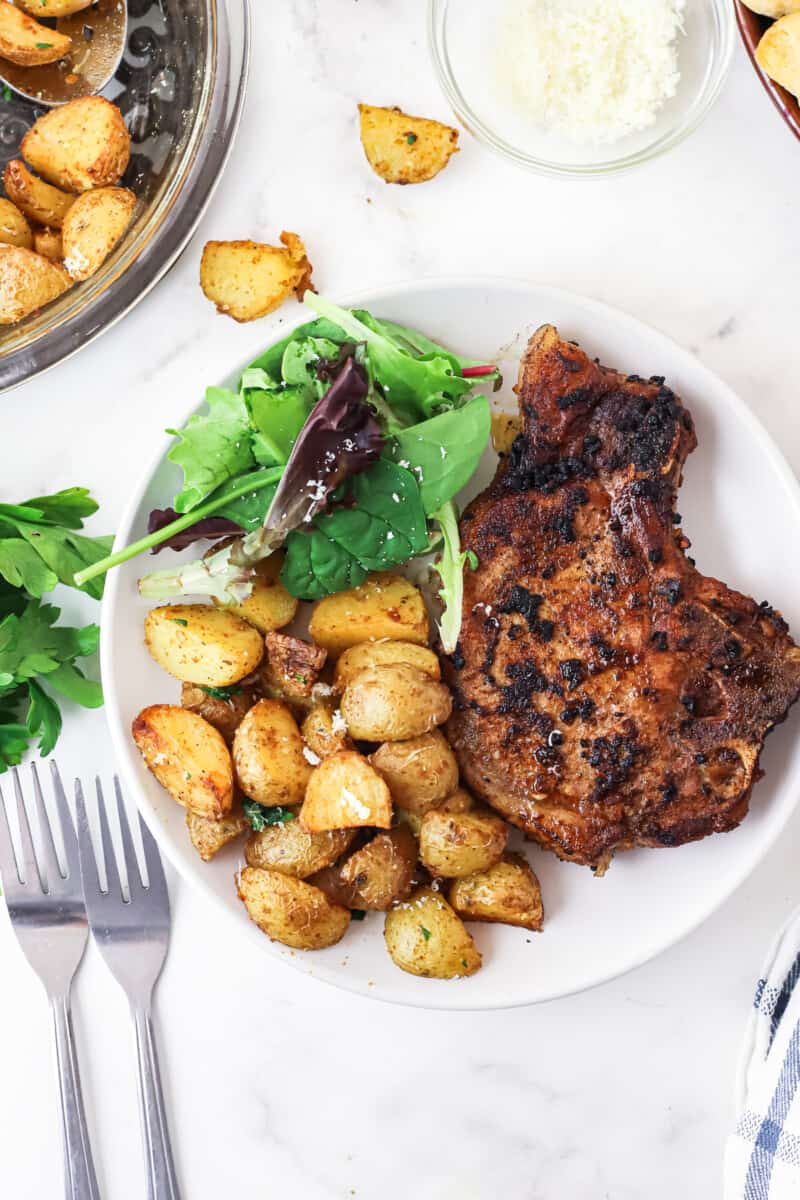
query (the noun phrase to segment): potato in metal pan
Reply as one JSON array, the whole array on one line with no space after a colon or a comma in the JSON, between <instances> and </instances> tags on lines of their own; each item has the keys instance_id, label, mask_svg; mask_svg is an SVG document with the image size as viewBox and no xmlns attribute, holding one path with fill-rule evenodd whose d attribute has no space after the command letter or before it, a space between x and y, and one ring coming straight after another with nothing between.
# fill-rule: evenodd
<instances>
[{"instance_id":1,"label":"potato in metal pan","mask_svg":"<svg viewBox=\"0 0 800 1200\"><path fill-rule=\"evenodd\" d=\"M7 196L27 218L49 228L60 229L67 212L75 202L76 197L49 184L32 174L21 160L14 159L6 165L3 175L3 182Z\"/></svg>"},{"instance_id":2,"label":"potato in metal pan","mask_svg":"<svg viewBox=\"0 0 800 1200\"><path fill-rule=\"evenodd\" d=\"M79 193L95 188L103 188L118 182L127 167L130 155L130 136L118 107L101 96L88 96L76 99L41 116L26 134L21 144L22 157L34 171L52 184L67 191Z\"/></svg>"},{"instance_id":3,"label":"potato in metal pan","mask_svg":"<svg viewBox=\"0 0 800 1200\"><path fill-rule=\"evenodd\" d=\"M31 249L34 244L34 236L30 226L22 212L8 199L0 198L0 243Z\"/></svg>"},{"instance_id":4,"label":"potato in metal pan","mask_svg":"<svg viewBox=\"0 0 800 1200\"><path fill-rule=\"evenodd\" d=\"M17 6L5 0L0 0L0 57L21 66L32 67L58 61L68 53L72 45L72 40L54 29L43 25ZM40 2L39 15L43 11ZM49 9L45 15L50 15Z\"/></svg>"},{"instance_id":5,"label":"potato in metal pan","mask_svg":"<svg viewBox=\"0 0 800 1200\"><path fill-rule=\"evenodd\" d=\"M25 247L0 243L0 325L12 324L42 307L67 290L71 283L70 277L61 266Z\"/></svg>"},{"instance_id":6,"label":"potato in metal pan","mask_svg":"<svg viewBox=\"0 0 800 1200\"><path fill-rule=\"evenodd\" d=\"M130 190L119 187L104 187L85 192L78 197L66 213L62 227L64 266L75 281L85 281L100 268L128 228L136 205L136 197Z\"/></svg>"}]
</instances>

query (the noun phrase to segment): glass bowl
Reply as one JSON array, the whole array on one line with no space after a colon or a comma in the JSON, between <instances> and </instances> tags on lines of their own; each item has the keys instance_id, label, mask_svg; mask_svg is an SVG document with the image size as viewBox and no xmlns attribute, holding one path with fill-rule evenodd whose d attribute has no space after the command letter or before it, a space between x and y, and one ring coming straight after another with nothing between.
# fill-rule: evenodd
<instances>
[{"instance_id":1,"label":"glass bowl","mask_svg":"<svg viewBox=\"0 0 800 1200\"><path fill-rule=\"evenodd\" d=\"M246 84L250 44L249 0L128 0L130 26L127 46L116 75L102 94L120 106L132 138L130 163L122 181L138 198L134 219L121 242L96 274L16 325L0 327L0 390L12 387L55 365L93 340L130 310L160 279L182 251L200 219L224 167L239 120ZM14 95L0 101L0 171L17 153L22 136L43 110Z\"/></svg>"},{"instance_id":2,"label":"glass bowl","mask_svg":"<svg viewBox=\"0 0 800 1200\"><path fill-rule=\"evenodd\" d=\"M434 63L443 90L462 125L491 149L518 164L543 174L579 177L603 176L628 169L673 148L698 126L718 96L730 66L736 38L731 0L687 0L683 31L678 48L680 79L676 95L662 106L654 124L611 145L579 145L533 124L503 98L498 83L498 20L506 10L525 6L524 0L429 0L429 40Z\"/></svg>"}]
</instances>

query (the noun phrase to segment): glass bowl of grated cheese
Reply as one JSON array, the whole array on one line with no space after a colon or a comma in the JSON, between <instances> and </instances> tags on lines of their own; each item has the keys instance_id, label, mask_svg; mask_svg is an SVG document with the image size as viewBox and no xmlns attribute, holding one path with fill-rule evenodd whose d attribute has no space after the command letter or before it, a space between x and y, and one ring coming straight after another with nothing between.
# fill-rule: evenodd
<instances>
[{"instance_id":1,"label":"glass bowl of grated cheese","mask_svg":"<svg viewBox=\"0 0 800 1200\"><path fill-rule=\"evenodd\" d=\"M429 0L429 32L432 54L440 82L459 120L474 136L510 160L540 173L581 177L613 174L644 162L675 146L699 125L720 93L734 52L735 30L731 0L462 0Z\"/></svg>"}]
</instances>

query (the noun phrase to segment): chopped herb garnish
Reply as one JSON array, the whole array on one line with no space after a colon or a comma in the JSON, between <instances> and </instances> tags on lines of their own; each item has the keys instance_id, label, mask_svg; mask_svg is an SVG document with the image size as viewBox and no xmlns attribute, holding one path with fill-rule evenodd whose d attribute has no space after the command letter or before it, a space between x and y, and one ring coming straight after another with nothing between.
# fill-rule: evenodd
<instances>
[{"instance_id":1,"label":"chopped herb garnish","mask_svg":"<svg viewBox=\"0 0 800 1200\"><path fill-rule=\"evenodd\" d=\"M213 687L200 685L200 690L212 698L222 701L229 701L232 697L241 693L242 688L237 685L233 685L225 687Z\"/></svg>"},{"instance_id":2,"label":"chopped herb garnish","mask_svg":"<svg viewBox=\"0 0 800 1200\"><path fill-rule=\"evenodd\" d=\"M244 799L243 805L244 812L254 832L260 832L266 828L288 823L295 818L295 813L290 809L279 806L264 806L250 799Z\"/></svg>"},{"instance_id":3,"label":"chopped herb garnish","mask_svg":"<svg viewBox=\"0 0 800 1200\"><path fill-rule=\"evenodd\" d=\"M463 958L462 957L461 964L465 969L468 969L468 965L467 961Z\"/></svg>"},{"instance_id":4,"label":"chopped herb garnish","mask_svg":"<svg viewBox=\"0 0 800 1200\"><path fill-rule=\"evenodd\" d=\"M5 84L2 89L2 94L4 101L9 102L12 100L12 92L9 86Z\"/></svg>"},{"instance_id":5,"label":"chopped herb garnish","mask_svg":"<svg viewBox=\"0 0 800 1200\"><path fill-rule=\"evenodd\" d=\"M421 931L426 942L430 939L431 935L430 931L424 926L420 925Z\"/></svg>"},{"instance_id":6,"label":"chopped herb garnish","mask_svg":"<svg viewBox=\"0 0 800 1200\"><path fill-rule=\"evenodd\" d=\"M189 771L185 771L184 774L184 780L186 781L190 781L192 777L191 773Z\"/></svg>"},{"instance_id":7,"label":"chopped herb garnish","mask_svg":"<svg viewBox=\"0 0 800 1200\"><path fill-rule=\"evenodd\" d=\"M294 680L302 684L306 684L307 680L305 675L298 673L296 673L291 676Z\"/></svg>"},{"instance_id":8,"label":"chopped herb garnish","mask_svg":"<svg viewBox=\"0 0 800 1200\"><path fill-rule=\"evenodd\" d=\"M351 909L350 911L352 920L360 921L364 919L366 915L366 911L358 909Z\"/></svg>"},{"instance_id":9,"label":"chopped herb garnish","mask_svg":"<svg viewBox=\"0 0 800 1200\"><path fill-rule=\"evenodd\" d=\"M172 622L184 627L188 626L188 620L181 618L176 618L172 617L174 618L169 618Z\"/></svg>"},{"instance_id":10,"label":"chopped herb garnish","mask_svg":"<svg viewBox=\"0 0 800 1200\"><path fill-rule=\"evenodd\" d=\"M406 136L406 140L409 145L413 145L417 140L417 135L412 132L408 132Z\"/></svg>"},{"instance_id":11,"label":"chopped herb garnish","mask_svg":"<svg viewBox=\"0 0 800 1200\"><path fill-rule=\"evenodd\" d=\"M35 43L36 48L43 49L53 48L53 43L40 42Z\"/></svg>"}]
</instances>

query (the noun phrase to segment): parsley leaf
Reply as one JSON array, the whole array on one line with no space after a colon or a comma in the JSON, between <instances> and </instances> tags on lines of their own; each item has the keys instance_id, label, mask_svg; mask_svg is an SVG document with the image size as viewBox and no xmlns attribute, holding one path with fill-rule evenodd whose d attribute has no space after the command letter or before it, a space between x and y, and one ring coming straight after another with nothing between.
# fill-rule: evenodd
<instances>
[{"instance_id":1,"label":"parsley leaf","mask_svg":"<svg viewBox=\"0 0 800 1200\"><path fill-rule=\"evenodd\" d=\"M237 685L233 685L225 687L215 687L200 685L200 690L211 697L223 701L229 701L232 697L241 693L242 688Z\"/></svg>"},{"instance_id":2,"label":"parsley leaf","mask_svg":"<svg viewBox=\"0 0 800 1200\"><path fill-rule=\"evenodd\" d=\"M420 929L426 942L431 938L431 932L427 928L420 924Z\"/></svg>"},{"instance_id":3,"label":"parsley leaf","mask_svg":"<svg viewBox=\"0 0 800 1200\"><path fill-rule=\"evenodd\" d=\"M89 538L79 532L83 524L83 518L92 514L98 507L85 488L70 488L49 497L39 497L19 505L0 503L0 576L14 587L22 588L36 598L53 589L58 581L73 587L75 573L99 561L107 554L113 539L109 537ZM102 595L102 582L96 578L81 589L97 599Z\"/></svg>"},{"instance_id":4,"label":"parsley leaf","mask_svg":"<svg viewBox=\"0 0 800 1200\"><path fill-rule=\"evenodd\" d=\"M295 819L295 815L292 810L281 806L264 806L250 799L244 799L243 804L244 812L254 832L259 832L269 827L287 823Z\"/></svg>"}]
</instances>

